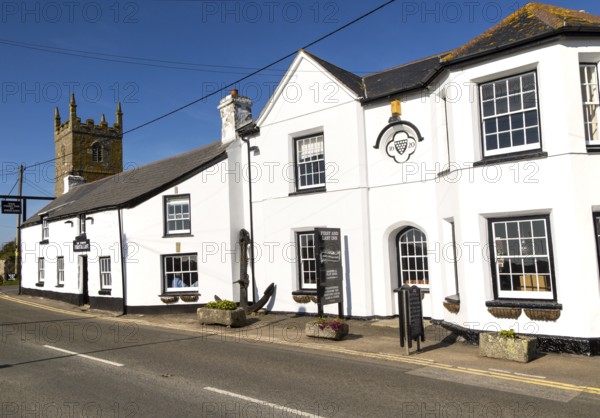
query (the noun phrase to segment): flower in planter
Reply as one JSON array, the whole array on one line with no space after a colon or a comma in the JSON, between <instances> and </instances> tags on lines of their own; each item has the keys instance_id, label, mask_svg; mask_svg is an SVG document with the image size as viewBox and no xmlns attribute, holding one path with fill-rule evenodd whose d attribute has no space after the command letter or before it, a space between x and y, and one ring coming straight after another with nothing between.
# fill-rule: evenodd
<instances>
[{"instance_id":1,"label":"flower in planter","mask_svg":"<svg viewBox=\"0 0 600 418\"><path fill-rule=\"evenodd\" d=\"M336 331L342 328L344 324L339 318L330 319L322 317L319 317L315 322L319 327L320 330L323 330L325 328L329 328L334 331Z\"/></svg>"},{"instance_id":2,"label":"flower in planter","mask_svg":"<svg viewBox=\"0 0 600 418\"><path fill-rule=\"evenodd\" d=\"M501 330L500 332L500 336L506 338L512 339L516 339L520 338L516 332L515 333L514 329L509 329L511 330Z\"/></svg>"}]
</instances>

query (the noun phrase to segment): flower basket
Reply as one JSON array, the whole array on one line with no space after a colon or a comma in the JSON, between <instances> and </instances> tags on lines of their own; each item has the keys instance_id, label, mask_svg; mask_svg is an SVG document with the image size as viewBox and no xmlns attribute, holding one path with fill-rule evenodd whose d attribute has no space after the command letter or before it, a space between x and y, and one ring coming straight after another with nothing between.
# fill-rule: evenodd
<instances>
[{"instance_id":1,"label":"flower basket","mask_svg":"<svg viewBox=\"0 0 600 418\"><path fill-rule=\"evenodd\" d=\"M177 296L164 296L160 298L163 303L168 304L176 303L179 299L179 297Z\"/></svg>"},{"instance_id":2,"label":"flower basket","mask_svg":"<svg viewBox=\"0 0 600 418\"><path fill-rule=\"evenodd\" d=\"M332 320L320 318L319 320L307 323L305 327L305 335L311 337L329 339L338 341L342 339L348 334L349 330L348 324L336 319L332 319Z\"/></svg>"},{"instance_id":3,"label":"flower basket","mask_svg":"<svg viewBox=\"0 0 600 418\"><path fill-rule=\"evenodd\" d=\"M533 320L550 321L556 321L560 317L561 311L558 309L530 309L526 308L524 310L527 317Z\"/></svg>"},{"instance_id":4,"label":"flower basket","mask_svg":"<svg viewBox=\"0 0 600 418\"><path fill-rule=\"evenodd\" d=\"M244 308L238 308L234 310L229 310L205 308L197 308L197 316L201 324L214 324L223 325L229 327L242 327L246 325L246 316Z\"/></svg>"},{"instance_id":5,"label":"flower basket","mask_svg":"<svg viewBox=\"0 0 600 418\"><path fill-rule=\"evenodd\" d=\"M521 336L507 332L503 332L507 335L502 335L502 333L492 332L494 333L481 333L479 336L479 355L487 357L510 360L520 362L528 362L535 357L537 350L537 338L529 336Z\"/></svg>"},{"instance_id":6,"label":"flower basket","mask_svg":"<svg viewBox=\"0 0 600 418\"><path fill-rule=\"evenodd\" d=\"M199 299L199 295L181 295L180 298L182 301L187 302L197 302Z\"/></svg>"},{"instance_id":7,"label":"flower basket","mask_svg":"<svg viewBox=\"0 0 600 418\"><path fill-rule=\"evenodd\" d=\"M493 316L497 318L516 319L521 315L522 310L521 308L503 307L489 307L488 310Z\"/></svg>"}]
</instances>

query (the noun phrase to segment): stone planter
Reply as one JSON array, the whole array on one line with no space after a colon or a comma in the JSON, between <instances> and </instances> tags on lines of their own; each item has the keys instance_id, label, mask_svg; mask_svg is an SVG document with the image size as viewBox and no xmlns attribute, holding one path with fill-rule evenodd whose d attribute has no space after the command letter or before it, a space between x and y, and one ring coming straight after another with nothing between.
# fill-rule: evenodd
<instances>
[{"instance_id":1,"label":"stone planter","mask_svg":"<svg viewBox=\"0 0 600 418\"><path fill-rule=\"evenodd\" d=\"M310 322L305 325L305 335L311 337L322 338L336 340L340 340L348 334L349 330L348 324L344 323L342 325L339 329L335 330L332 329L328 326L324 326L321 330L318 323Z\"/></svg>"},{"instance_id":2,"label":"stone planter","mask_svg":"<svg viewBox=\"0 0 600 418\"><path fill-rule=\"evenodd\" d=\"M494 358L505 359L520 362L528 362L535 357L537 350L537 337L521 336L517 338L508 338L500 335L500 333L480 333L479 338L479 355Z\"/></svg>"},{"instance_id":3,"label":"stone planter","mask_svg":"<svg viewBox=\"0 0 600 418\"><path fill-rule=\"evenodd\" d=\"M241 308L238 308L234 310L225 310L202 308L197 308L197 314L200 324L217 324L229 327L242 327L246 325L246 317L245 310Z\"/></svg>"}]
</instances>

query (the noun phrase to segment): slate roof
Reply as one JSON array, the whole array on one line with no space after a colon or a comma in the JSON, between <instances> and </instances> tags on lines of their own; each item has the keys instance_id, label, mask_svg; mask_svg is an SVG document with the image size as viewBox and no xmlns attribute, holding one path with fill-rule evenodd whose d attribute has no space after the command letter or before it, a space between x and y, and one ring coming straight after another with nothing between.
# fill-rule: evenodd
<instances>
[{"instance_id":1,"label":"slate roof","mask_svg":"<svg viewBox=\"0 0 600 418\"><path fill-rule=\"evenodd\" d=\"M533 2L526 5L474 39L453 51L444 58L444 62L455 61L505 49L534 41L543 38L563 33L583 33L587 32L600 33L600 17L583 11L572 10L555 6Z\"/></svg>"},{"instance_id":2,"label":"slate roof","mask_svg":"<svg viewBox=\"0 0 600 418\"><path fill-rule=\"evenodd\" d=\"M425 58L390 69L360 77L311 54L309 55L341 82L362 97L361 101L366 102L417 89L426 87L437 74L447 66L530 43L546 38L563 34L600 34L600 17L589 13L539 3L531 2L474 39L454 50Z\"/></svg>"},{"instance_id":3,"label":"slate roof","mask_svg":"<svg viewBox=\"0 0 600 418\"><path fill-rule=\"evenodd\" d=\"M40 215L47 213L48 220L52 220L75 216L81 213L90 213L113 208L132 207L150 198L197 173L225 159L227 145L223 145L219 140L205 146L177 156L158 161L87 184L74 187L71 191L58 197L26 221L23 226L29 226L40 222Z\"/></svg>"},{"instance_id":4,"label":"slate roof","mask_svg":"<svg viewBox=\"0 0 600 418\"><path fill-rule=\"evenodd\" d=\"M312 54L305 50L302 50L324 68L339 81L360 97L363 97L364 94L363 79L355 74L334 65Z\"/></svg>"}]
</instances>

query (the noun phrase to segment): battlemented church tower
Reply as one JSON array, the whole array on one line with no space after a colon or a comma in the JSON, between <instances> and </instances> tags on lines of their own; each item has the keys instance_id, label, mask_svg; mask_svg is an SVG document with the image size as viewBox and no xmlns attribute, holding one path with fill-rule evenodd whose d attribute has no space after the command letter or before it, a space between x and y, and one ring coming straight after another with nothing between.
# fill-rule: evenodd
<instances>
[{"instance_id":1,"label":"battlemented church tower","mask_svg":"<svg viewBox=\"0 0 600 418\"><path fill-rule=\"evenodd\" d=\"M120 101L117 105L116 116L116 122L111 128L107 123L103 114L99 125L95 125L93 119L87 119L85 124L81 124L81 120L76 113L76 106L74 94L71 94L69 120L61 124L61 119L57 106L54 119L55 125L54 137L55 145L55 196L60 196L65 192L64 183L66 177L73 176L82 176L86 183L92 182L123 171L123 153L122 149L123 121Z\"/></svg>"}]
</instances>

